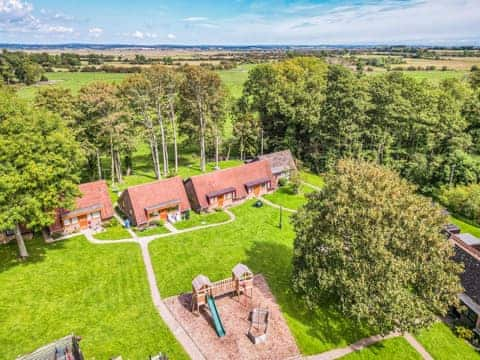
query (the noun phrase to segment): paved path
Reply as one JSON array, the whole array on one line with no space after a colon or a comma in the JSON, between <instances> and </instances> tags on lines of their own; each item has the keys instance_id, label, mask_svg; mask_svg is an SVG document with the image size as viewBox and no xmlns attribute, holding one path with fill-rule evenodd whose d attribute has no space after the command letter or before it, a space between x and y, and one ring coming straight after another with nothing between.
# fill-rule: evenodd
<instances>
[{"instance_id":1,"label":"paved path","mask_svg":"<svg viewBox=\"0 0 480 360\"><path fill-rule=\"evenodd\" d=\"M318 191L322 190L321 188L315 185L313 185L304 181L301 181L301 185L302 184L315 190Z\"/></svg>"},{"instance_id":2,"label":"paved path","mask_svg":"<svg viewBox=\"0 0 480 360\"><path fill-rule=\"evenodd\" d=\"M419 342L409 333L405 333L404 337L415 350L426 360L433 360L433 358Z\"/></svg>"},{"instance_id":3,"label":"paved path","mask_svg":"<svg viewBox=\"0 0 480 360\"><path fill-rule=\"evenodd\" d=\"M331 360L340 358L347 355L351 353L362 349L376 343L387 339L397 337L402 335L395 332L388 335L384 336L377 335L366 338L360 340L355 343L343 348L334 349L323 353L305 357L304 359L309 360Z\"/></svg>"},{"instance_id":4,"label":"paved path","mask_svg":"<svg viewBox=\"0 0 480 360\"><path fill-rule=\"evenodd\" d=\"M178 230L169 224L172 228L166 226L171 232L169 233L144 237L140 237L131 229L127 229L132 238L128 239L114 240L99 240L94 238L94 233L90 230L82 231L88 241L94 244L107 244L130 243L136 243L140 245L143 260L145 267L152 300L160 316L177 340L182 346L191 359L198 360L204 360L205 358L197 344L195 342L173 316L164 303L161 297L157 284L155 275L148 248L149 243L156 239L188 232L224 225L234 221L237 217L230 211L225 208L225 212L229 215L229 220L224 222L206 225L202 225L182 230ZM123 224L123 220L115 213L116 219Z\"/></svg>"}]
</instances>

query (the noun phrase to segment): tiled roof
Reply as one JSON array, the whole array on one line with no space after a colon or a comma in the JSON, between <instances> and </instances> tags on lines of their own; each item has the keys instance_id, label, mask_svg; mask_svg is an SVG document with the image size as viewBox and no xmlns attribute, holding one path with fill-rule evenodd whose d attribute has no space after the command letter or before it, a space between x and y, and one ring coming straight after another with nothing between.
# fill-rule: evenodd
<instances>
[{"instance_id":1,"label":"tiled roof","mask_svg":"<svg viewBox=\"0 0 480 360\"><path fill-rule=\"evenodd\" d=\"M234 189L237 198L243 198L247 196L246 184L262 179L265 182L271 180L273 185L273 178L269 163L265 160L261 160L238 166L201 175L194 176L187 180L192 183L198 201L201 208L208 208L207 196L226 189Z\"/></svg>"},{"instance_id":2,"label":"tiled roof","mask_svg":"<svg viewBox=\"0 0 480 360\"><path fill-rule=\"evenodd\" d=\"M191 209L185 190L181 176L174 177L145 184L130 187L122 193L121 197L128 196L131 204L136 224L139 225L146 223L147 221L145 210L157 206L162 203L167 204L179 204L179 208L181 212Z\"/></svg>"},{"instance_id":3,"label":"tiled roof","mask_svg":"<svg viewBox=\"0 0 480 360\"><path fill-rule=\"evenodd\" d=\"M259 156L258 157L259 160L268 160L271 167L272 173L276 174L280 173L284 171L292 170L296 170L295 162L290 150L285 150L272 153Z\"/></svg>"},{"instance_id":4,"label":"tiled roof","mask_svg":"<svg viewBox=\"0 0 480 360\"><path fill-rule=\"evenodd\" d=\"M73 213L74 216L90 209L92 212L100 208L102 221L103 220L111 218L114 214L112 203L110 198L107 184L105 180L100 180L92 182L86 183L79 185L80 197L75 200L75 208L70 211L63 209L58 209L56 212L56 222L49 228L53 231L58 231L62 229L61 218L67 216L67 217Z\"/></svg>"},{"instance_id":5,"label":"tiled roof","mask_svg":"<svg viewBox=\"0 0 480 360\"><path fill-rule=\"evenodd\" d=\"M454 258L455 260L464 264L464 271L461 275L461 282L466 294L473 300L480 304L480 251L474 247L468 245L460 239L459 240L457 233L451 237L455 245L455 254Z\"/></svg>"}]
</instances>

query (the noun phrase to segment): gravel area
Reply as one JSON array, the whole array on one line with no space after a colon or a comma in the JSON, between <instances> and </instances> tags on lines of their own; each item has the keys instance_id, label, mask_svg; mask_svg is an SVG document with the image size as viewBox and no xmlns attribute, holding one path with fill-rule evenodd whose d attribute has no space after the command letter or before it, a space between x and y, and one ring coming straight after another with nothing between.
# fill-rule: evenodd
<instances>
[{"instance_id":1,"label":"gravel area","mask_svg":"<svg viewBox=\"0 0 480 360\"><path fill-rule=\"evenodd\" d=\"M299 356L299 350L294 340L264 277L257 274L254 278L253 299L249 299L243 296L239 299L228 295L216 299L217 307L227 335L222 338L217 337L215 330L212 324L208 308L204 308L199 315L194 315L190 310L191 294L184 294L163 300L176 319L193 339L207 359L285 359ZM249 325L249 313L253 307L269 308L269 322L266 343L254 345L247 336Z\"/></svg>"}]
</instances>

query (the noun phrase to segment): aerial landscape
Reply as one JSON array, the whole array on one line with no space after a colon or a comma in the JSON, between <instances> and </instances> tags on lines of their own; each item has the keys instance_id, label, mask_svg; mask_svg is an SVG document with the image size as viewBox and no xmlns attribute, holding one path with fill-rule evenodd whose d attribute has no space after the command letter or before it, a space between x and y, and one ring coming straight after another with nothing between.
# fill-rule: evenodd
<instances>
[{"instance_id":1,"label":"aerial landscape","mask_svg":"<svg viewBox=\"0 0 480 360\"><path fill-rule=\"evenodd\" d=\"M480 360L480 26L480 3L476 0L303 0L286 1L254 0L186 2L140 0L134 3L106 1L0 0L0 359L37 360L64 359L219 359L358 360L375 359Z\"/></svg>"}]
</instances>

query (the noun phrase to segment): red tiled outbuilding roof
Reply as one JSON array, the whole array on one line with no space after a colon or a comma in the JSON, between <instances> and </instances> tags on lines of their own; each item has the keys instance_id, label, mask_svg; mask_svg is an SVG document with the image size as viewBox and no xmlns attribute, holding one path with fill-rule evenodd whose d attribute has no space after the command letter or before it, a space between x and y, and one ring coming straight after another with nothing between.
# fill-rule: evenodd
<instances>
[{"instance_id":1,"label":"red tiled outbuilding roof","mask_svg":"<svg viewBox=\"0 0 480 360\"><path fill-rule=\"evenodd\" d=\"M105 180L100 180L91 182L78 185L81 196L76 199L75 204L75 208L71 210L59 209L56 212L56 222L50 227L51 231L60 231L62 228L61 218L69 215L76 216L85 213L100 210L102 221L113 217L114 213L112 203L110 198L107 184Z\"/></svg>"},{"instance_id":2,"label":"red tiled outbuilding roof","mask_svg":"<svg viewBox=\"0 0 480 360\"><path fill-rule=\"evenodd\" d=\"M207 174L193 176L186 181L191 183L200 208L204 209L208 207L208 195L215 194L223 191L226 189L234 190L238 200L247 196L247 187L250 184L255 184L259 182L263 183L269 181L273 185L273 177L268 160L260 160L235 167L222 170L218 170Z\"/></svg>"},{"instance_id":3,"label":"red tiled outbuilding roof","mask_svg":"<svg viewBox=\"0 0 480 360\"><path fill-rule=\"evenodd\" d=\"M122 193L119 203L127 204L134 214L130 214L135 220L136 225L140 225L147 222L146 212L145 209L150 209L164 205L178 205L181 212L190 210L190 206L181 176L174 177L145 184L130 187ZM128 212L128 209L121 210Z\"/></svg>"}]
</instances>

